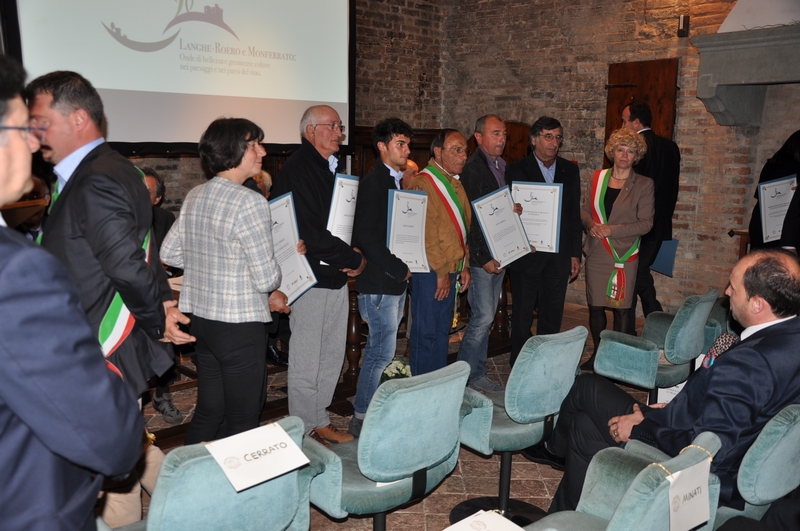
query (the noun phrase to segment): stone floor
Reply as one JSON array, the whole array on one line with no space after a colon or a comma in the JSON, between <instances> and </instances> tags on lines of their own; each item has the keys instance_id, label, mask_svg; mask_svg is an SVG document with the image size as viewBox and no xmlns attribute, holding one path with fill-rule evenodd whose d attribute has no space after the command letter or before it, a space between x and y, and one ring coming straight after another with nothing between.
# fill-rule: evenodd
<instances>
[{"instance_id":1,"label":"stone floor","mask_svg":"<svg viewBox=\"0 0 800 531\"><path fill-rule=\"evenodd\" d=\"M395 530L409 529L431 531L444 529L449 525L448 516L451 509L461 501L480 496L496 496L498 492L500 461L499 455L485 456L462 447L458 464L452 473L433 491L420 502L393 511L387 515L387 528ZM560 481L562 473L554 470L550 467L529 462L518 453L513 456L511 491L511 497L530 503L545 510L549 508L552 497ZM346 530L372 530L372 518L352 516L343 520L334 520L312 506L311 513L311 531ZM579 325L588 326L588 309L584 306L567 303L562 329L567 330ZM509 376L508 353L487 360L488 376L494 380L505 384ZM196 388L174 393L174 403L185 415L184 423L190 421L196 398ZM286 395L280 389L286 387L286 371L268 376L268 396L270 400ZM143 408L149 430L157 430L168 426L153 409L150 403ZM337 427L346 430L350 418L331 414L332 423ZM451 335L450 352L457 351L463 331ZM586 361L592 349L591 337L587 343L581 362ZM641 400L647 399L645 393L627 389ZM401 339L398 343L398 354L405 350L405 341ZM640 318L636 326L640 331L644 320Z\"/></svg>"}]
</instances>

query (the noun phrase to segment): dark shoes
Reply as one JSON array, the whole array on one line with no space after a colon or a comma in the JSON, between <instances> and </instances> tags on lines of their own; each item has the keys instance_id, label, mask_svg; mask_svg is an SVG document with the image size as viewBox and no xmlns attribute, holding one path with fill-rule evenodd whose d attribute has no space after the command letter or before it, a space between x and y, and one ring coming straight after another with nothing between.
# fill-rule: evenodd
<instances>
[{"instance_id":1,"label":"dark shoes","mask_svg":"<svg viewBox=\"0 0 800 531\"><path fill-rule=\"evenodd\" d=\"M357 438L359 438L362 427L364 419L360 419L353 416L351 419L347 432Z\"/></svg>"},{"instance_id":2,"label":"dark shoes","mask_svg":"<svg viewBox=\"0 0 800 531\"><path fill-rule=\"evenodd\" d=\"M165 393L160 397L154 395L153 402L154 408L161 413L164 420L166 423L175 425L181 424L183 417L182 413L177 409L173 402L171 393Z\"/></svg>"},{"instance_id":3,"label":"dark shoes","mask_svg":"<svg viewBox=\"0 0 800 531\"><path fill-rule=\"evenodd\" d=\"M288 354L285 353L279 350L273 345L267 345L267 360L270 365L277 366L288 366Z\"/></svg>"},{"instance_id":4,"label":"dark shoes","mask_svg":"<svg viewBox=\"0 0 800 531\"><path fill-rule=\"evenodd\" d=\"M587 361L580 365L580 369L583 371L593 371L594 367L595 355L592 355Z\"/></svg>"},{"instance_id":5,"label":"dark shoes","mask_svg":"<svg viewBox=\"0 0 800 531\"><path fill-rule=\"evenodd\" d=\"M557 470L564 470L565 466L565 458L557 456L546 449L544 443L540 443L540 444L529 447L522 451L522 455L529 460L536 463L548 465Z\"/></svg>"}]
</instances>

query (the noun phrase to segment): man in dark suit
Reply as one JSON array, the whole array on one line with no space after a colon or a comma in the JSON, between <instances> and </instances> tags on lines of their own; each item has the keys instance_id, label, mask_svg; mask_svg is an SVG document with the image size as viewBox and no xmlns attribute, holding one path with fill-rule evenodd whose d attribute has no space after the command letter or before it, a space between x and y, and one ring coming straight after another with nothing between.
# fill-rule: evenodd
<instances>
[{"instance_id":1,"label":"man in dark suit","mask_svg":"<svg viewBox=\"0 0 800 531\"><path fill-rule=\"evenodd\" d=\"M190 321L177 310L158 257L158 250L151 240L152 212L147 189L138 169L108 146L102 136L103 102L90 82L74 72L60 71L42 76L29 83L27 90L32 121L40 130L41 150L45 160L54 164L57 181L41 244L64 264L79 293L90 324L108 361L118 368L137 396L146 391L148 377L163 374L173 363L171 349L165 342L184 343L194 339L179 329L178 324ZM127 516L115 523L125 523ZM135 505L129 514L137 512Z\"/></svg>"},{"instance_id":2,"label":"man in dark suit","mask_svg":"<svg viewBox=\"0 0 800 531\"><path fill-rule=\"evenodd\" d=\"M0 521L4 530L54 529L75 530L92 530L96 528L93 510L104 477L129 473L140 455L143 423L133 394L117 375L108 370L69 276L57 259L7 227L0 216L0 394L0 474L3 484L0 494ZM21 67L7 56L0 57L0 206L14 202L31 189L31 153L39 148L39 142L28 126L28 111L21 97L25 75Z\"/></svg>"},{"instance_id":3,"label":"man in dark suit","mask_svg":"<svg viewBox=\"0 0 800 531\"><path fill-rule=\"evenodd\" d=\"M672 240L672 219L679 191L680 151L677 145L673 141L655 134L650 127L652 122L652 114L649 106L646 102L635 101L625 106L622 112L623 127L639 133L647 143L647 153L633 168L636 173L649 177L654 181L655 210L652 229L641 237L637 273L631 310L630 324L627 333L635 335L635 320L637 297L641 298L644 316L663 309L656 297L653 277L650 269L658 254L662 241Z\"/></svg>"},{"instance_id":4,"label":"man in dark suit","mask_svg":"<svg viewBox=\"0 0 800 531\"><path fill-rule=\"evenodd\" d=\"M347 431L357 438L370 401L380 383L382 374L395 355L397 331L404 309L408 282L411 278L411 271L404 261L392 253L387 246L388 202L390 190L400 189L403 173L400 168L407 163L410 152L409 144L413 131L409 125L397 118L389 118L377 124L372 133L373 144L380 157L373 170L360 180L353 232L353 245L362 251L367 263L363 273L355 279L360 314L368 326L369 332L363 354L354 406L354 414Z\"/></svg>"},{"instance_id":5,"label":"man in dark suit","mask_svg":"<svg viewBox=\"0 0 800 531\"><path fill-rule=\"evenodd\" d=\"M522 160L507 165L505 179L508 184L518 181L540 183L559 183L563 185L559 246L557 253L536 252L515 261L508 268L510 274L513 297L513 305L510 361L512 366L525 342L530 338L534 309L538 306L537 335L560 333L568 283L577 276L580 269L582 230L580 215L580 173L577 165L558 156L563 137L563 129L559 121L550 117L542 116L531 126L530 137L532 153Z\"/></svg>"},{"instance_id":6,"label":"man in dark suit","mask_svg":"<svg viewBox=\"0 0 800 531\"><path fill-rule=\"evenodd\" d=\"M767 422L787 405L800 403L800 316L800 267L795 257L782 250L760 250L744 257L733 268L727 290L733 317L745 328L739 341L723 354L693 373L680 393L669 404L644 405L603 377L592 374L580 376L562 404L553 437L547 443L529 449L534 461L567 469L551 505L550 512L573 509L577 506L588 466L592 457L603 448L622 445L633 438L651 445L672 456L676 455L702 431L711 431L718 435L722 444L711 465L711 470L721 481L720 504L743 509L744 503L736 488L738 470L744 455Z\"/></svg>"}]
</instances>

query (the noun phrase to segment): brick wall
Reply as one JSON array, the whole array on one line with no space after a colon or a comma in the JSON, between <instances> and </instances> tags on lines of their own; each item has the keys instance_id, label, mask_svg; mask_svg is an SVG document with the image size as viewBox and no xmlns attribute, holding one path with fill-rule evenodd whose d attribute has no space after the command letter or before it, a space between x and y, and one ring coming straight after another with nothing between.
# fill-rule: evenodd
<instances>
[{"instance_id":1,"label":"brick wall","mask_svg":"<svg viewBox=\"0 0 800 531\"><path fill-rule=\"evenodd\" d=\"M683 153L680 194L675 217L675 236L681 240L674 279L655 274L660 299L667 309L675 309L686 296L714 287L723 291L738 250L738 239L727 236L729 229L746 228L752 208L752 199L761 166L798 127L797 112L800 102L800 85L772 86L768 91L763 125L759 128L718 126L696 95L699 56L690 39L676 37L678 15L691 15L691 36L716 32L736 0L686 1L660 0L357 0L356 125L370 126L386 116L397 115L418 128L454 126L469 134L476 117L490 111L509 119L530 123L543 113L557 117L564 124L566 140L561 154L580 163L585 187L592 170L602 165L608 63L680 57L675 139ZM168 201L199 183L200 170L196 159L158 159L156 163L175 167L177 184L169 184ZM567 296L571 302L585 303L583 279L572 285Z\"/></svg>"}]
</instances>

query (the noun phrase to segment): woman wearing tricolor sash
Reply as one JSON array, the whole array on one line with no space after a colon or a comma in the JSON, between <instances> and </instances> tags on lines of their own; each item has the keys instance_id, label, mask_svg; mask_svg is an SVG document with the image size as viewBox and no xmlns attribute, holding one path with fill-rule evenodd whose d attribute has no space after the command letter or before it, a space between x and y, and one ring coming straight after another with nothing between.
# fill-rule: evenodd
<instances>
[{"instance_id":1,"label":"woman wearing tricolor sash","mask_svg":"<svg viewBox=\"0 0 800 531\"><path fill-rule=\"evenodd\" d=\"M596 353L601 331L607 327L606 310L608 306L614 311L614 331L627 331L630 319L636 319L630 312L636 278L640 237L652 228L654 211L654 184L650 178L636 174L632 167L646 154L646 144L637 133L626 129L619 129L611 134L605 148L605 154L613 163L612 168L594 172L581 214L583 226L587 233L584 244L587 298L590 312L590 328ZM581 366L584 370L593 368L594 352L591 359Z\"/></svg>"}]
</instances>

